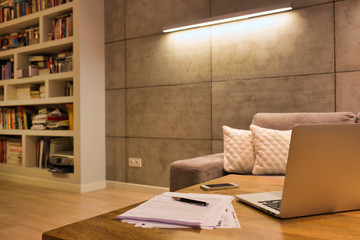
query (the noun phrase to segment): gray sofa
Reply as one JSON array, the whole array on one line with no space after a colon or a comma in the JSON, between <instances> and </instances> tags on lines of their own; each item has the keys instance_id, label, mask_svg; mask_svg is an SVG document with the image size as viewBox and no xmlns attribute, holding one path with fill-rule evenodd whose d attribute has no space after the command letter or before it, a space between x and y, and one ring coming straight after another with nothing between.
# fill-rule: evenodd
<instances>
[{"instance_id":1,"label":"gray sofa","mask_svg":"<svg viewBox=\"0 0 360 240\"><path fill-rule=\"evenodd\" d=\"M219 153L190 159L176 161L171 164L170 169L170 190L173 191L213 179L229 174L224 169L223 153ZM265 128L281 130L289 130L298 124L314 124L337 123L358 123L358 118L354 113L348 112L332 112L330 113L259 113L255 114L252 120L252 124Z\"/></svg>"}]
</instances>

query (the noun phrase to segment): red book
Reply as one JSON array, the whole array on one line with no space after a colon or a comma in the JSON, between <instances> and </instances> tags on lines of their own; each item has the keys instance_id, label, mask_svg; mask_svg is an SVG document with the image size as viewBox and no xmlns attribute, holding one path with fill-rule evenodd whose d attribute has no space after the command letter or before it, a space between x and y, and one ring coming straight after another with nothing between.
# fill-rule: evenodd
<instances>
[{"instance_id":1,"label":"red book","mask_svg":"<svg viewBox=\"0 0 360 240\"><path fill-rule=\"evenodd\" d=\"M47 119L49 121L58 121L67 120L68 118L69 117L54 116L47 116L46 120Z\"/></svg>"}]
</instances>

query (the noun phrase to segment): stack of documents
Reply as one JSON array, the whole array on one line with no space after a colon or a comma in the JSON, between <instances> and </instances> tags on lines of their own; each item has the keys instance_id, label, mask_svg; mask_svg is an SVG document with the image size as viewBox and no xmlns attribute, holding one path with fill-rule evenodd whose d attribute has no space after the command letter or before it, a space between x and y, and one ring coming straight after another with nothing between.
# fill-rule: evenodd
<instances>
[{"instance_id":1,"label":"stack of documents","mask_svg":"<svg viewBox=\"0 0 360 240\"><path fill-rule=\"evenodd\" d=\"M196 194L169 192L165 192L126 212L116 217L116 218L128 223L135 224L136 227L153 228L187 228L187 227L208 229L221 228L241 228L232 205L233 196L213 194ZM206 202L208 206L204 206L176 200L172 197L179 198L183 198Z\"/></svg>"}]
</instances>

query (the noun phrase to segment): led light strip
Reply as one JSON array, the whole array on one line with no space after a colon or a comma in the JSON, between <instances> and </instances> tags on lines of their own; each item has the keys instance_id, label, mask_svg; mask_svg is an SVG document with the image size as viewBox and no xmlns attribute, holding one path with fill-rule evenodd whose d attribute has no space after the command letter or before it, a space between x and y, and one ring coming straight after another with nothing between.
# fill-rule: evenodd
<instances>
[{"instance_id":1,"label":"led light strip","mask_svg":"<svg viewBox=\"0 0 360 240\"><path fill-rule=\"evenodd\" d=\"M182 30L201 27L218 24L234 21L246 19L254 17L266 15L292 10L291 3L284 3L282 4L276 5L269 7L261 8L250 10L233 13L219 16L193 21L188 23L169 26L163 27L163 32L167 33L168 32L180 31Z\"/></svg>"}]
</instances>

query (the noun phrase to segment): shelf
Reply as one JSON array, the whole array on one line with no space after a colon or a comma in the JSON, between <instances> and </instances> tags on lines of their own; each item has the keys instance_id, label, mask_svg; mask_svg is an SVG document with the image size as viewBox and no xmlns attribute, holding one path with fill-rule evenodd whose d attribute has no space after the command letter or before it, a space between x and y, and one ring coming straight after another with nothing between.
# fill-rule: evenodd
<instances>
[{"instance_id":1,"label":"shelf","mask_svg":"<svg viewBox=\"0 0 360 240\"><path fill-rule=\"evenodd\" d=\"M55 52L60 52L66 50L72 49L73 42L73 38L72 36L70 37L64 38L51 41L48 41L41 44L36 44L19 48L17 49L13 49L16 50L21 49L21 53L24 54L30 55L37 54L51 54Z\"/></svg>"},{"instance_id":2,"label":"shelf","mask_svg":"<svg viewBox=\"0 0 360 240\"><path fill-rule=\"evenodd\" d=\"M0 132L1 130L1 135L15 135L20 136L24 133L20 132L24 130L9 130L1 129Z\"/></svg>"},{"instance_id":3,"label":"shelf","mask_svg":"<svg viewBox=\"0 0 360 240\"><path fill-rule=\"evenodd\" d=\"M51 8L49 8L40 12L44 17L50 18L54 18L58 16L66 14L72 11L74 2L71 2L64 4Z\"/></svg>"},{"instance_id":4,"label":"shelf","mask_svg":"<svg viewBox=\"0 0 360 240\"><path fill-rule=\"evenodd\" d=\"M42 82L48 80L69 80L73 79L73 72L71 71L72 72L53 73L55 74L40 75L31 77L21 78L12 79L4 80L0 80L0 86L8 84L9 85L25 84L29 83L33 83Z\"/></svg>"},{"instance_id":5,"label":"shelf","mask_svg":"<svg viewBox=\"0 0 360 240\"><path fill-rule=\"evenodd\" d=\"M43 107L60 108L68 111L72 130L22 130L18 129L8 130L0 130L0 136L4 137L4 142L11 137L21 138L22 148L22 166L15 166L0 164L0 178L40 186L69 191L84 192L105 188L105 127L94 130L93 126L105 126L105 114L93 114L98 108L103 109L105 105L105 45L103 37L104 21L104 0L98 0L90 2L85 0L74 0L71 2L44 10L0 24L0 34L10 34L30 26L39 25L39 43L17 48L0 51L0 60L14 60L14 79L0 80L0 90L3 100L0 101L0 108L8 108L4 115L12 117L12 125L15 120L25 121L18 112L26 113L23 118L29 119ZM40 141L46 137L70 138L74 157L74 173L61 174L57 173L51 173L46 169L37 168L40 159L39 151ZM57 68L72 71L22 78L18 77L27 74L26 69L22 72L16 72L17 69L25 69L29 67L31 56L39 56L52 57ZM73 28L69 37L55 40L47 40L52 30L53 21L60 18L72 23ZM28 97L31 89L27 84L41 84L41 93L44 98L18 99ZM55 58L64 51L72 51L72 68L65 68L65 63ZM68 57L66 64L71 65ZM70 14L72 18L64 18ZM71 107L65 105L70 103Z\"/></svg>"},{"instance_id":6,"label":"shelf","mask_svg":"<svg viewBox=\"0 0 360 240\"><path fill-rule=\"evenodd\" d=\"M40 15L39 12L36 13L28 15L1 23L0 34L0 35L18 31L19 30L39 23L39 19Z\"/></svg>"},{"instance_id":7,"label":"shelf","mask_svg":"<svg viewBox=\"0 0 360 240\"><path fill-rule=\"evenodd\" d=\"M61 80L59 79L69 80L73 79L74 75L73 72L65 72L61 73L56 73L48 75L47 74L47 79L50 80Z\"/></svg>"},{"instance_id":8,"label":"shelf","mask_svg":"<svg viewBox=\"0 0 360 240\"><path fill-rule=\"evenodd\" d=\"M47 170L50 170L46 168L40 168L32 166L19 166L4 164L0 164L0 170L1 172L5 172L12 175L14 177L12 174L17 173L25 173L29 175L35 176L39 178L42 178L42 182L45 179L50 179L55 176ZM73 181L74 175L74 173L62 173L60 174L56 174L57 176L63 180L66 180L63 178L69 178L70 181Z\"/></svg>"},{"instance_id":9,"label":"shelf","mask_svg":"<svg viewBox=\"0 0 360 240\"><path fill-rule=\"evenodd\" d=\"M45 136L64 137L74 137L74 131L70 130L21 130L16 129L12 130L0 130L1 131L1 135L13 135L20 136L24 135L29 136Z\"/></svg>"},{"instance_id":10,"label":"shelf","mask_svg":"<svg viewBox=\"0 0 360 240\"><path fill-rule=\"evenodd\" d=\"M74 97L55 97L51 98L44 98L30 99L14 100L0 101L0 107L20 106L40 105L60 104L73 103L74 101Z\"/></svg>"},{"instance_id":11,"label":"shelf","mask_svg":"<svg viewBox=\"0 0 360 240\"><path fill-rule=\"evenodd\" d=\"M0 59L6 59L11 57L18 53L29 55L36 54L47 54L57 52L59 53L66 50L72 49L73 41L74 37L69 37L46 42L41 44L40 43L12 49L6 50L0 52Z\"/></svg>"},{"instance_id":12,"label":"shelf","mask_svg":"<svg viewBox=\"0 0 360 240\"><path fill-rule=\"evenodd\" d=\"M20 165L16 166L18 165L11 165L4 163L0 163L0 169L8 168L9 169L13 169L15 170L23 168L24 167Z\"/></svg>"},{"instance_id":13,"label":"shelf","mask_svg":"<svg viewBox=\"0 0 360 240\"><path fill-rule=\"evenodd\" d=\"M63 137L74 137L74 131L70 130L17 130L23 132L24 135L31 136L46 136ZM9 131L11 131L10 129Z\"/></svg>"},{"instance_id":14,"label":"shelf","mask_svg":"<svg viewBox=\"0 0 360 240\"><path fill-rule=\"evenodd\" d=\"M9 85L13 85L27 84L43 82L47 79L44 77L43 78L44 74L43 76L36 76L29 78L10 79L5 80L1 80L0 82L0 86Z\"/></svg>"}]
</instances>

